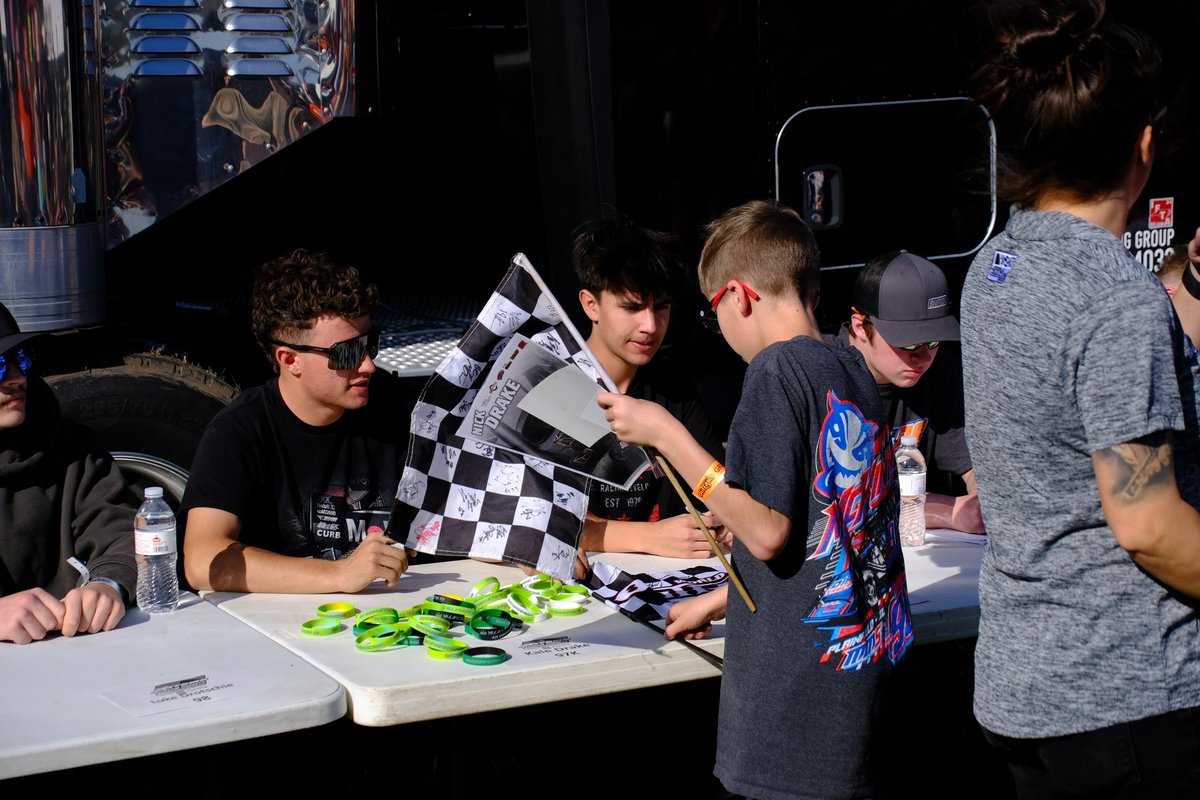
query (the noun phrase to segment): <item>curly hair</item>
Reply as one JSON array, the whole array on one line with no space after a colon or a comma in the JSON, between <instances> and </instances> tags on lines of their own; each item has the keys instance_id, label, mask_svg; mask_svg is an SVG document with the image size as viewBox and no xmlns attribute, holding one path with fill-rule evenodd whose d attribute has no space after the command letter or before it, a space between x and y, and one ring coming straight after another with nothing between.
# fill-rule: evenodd
<instances>
[{"instance_id":1,"label":"curly hair","mask_svg":"<svg viewBox=\"0 0 1200 800\"><path fill-rule=\"evenodd\" d=\"M351 319L369 315L378 304L378 292L374 284L364 281L356 267L335 265L321 253L311 253L298 249L287 255L269 261L259 269L253 286L251 316L254 335L273 367L278 371L271 340L295 341L313 327L320 316L336 316Z\"/></svg>"}]
</instances>

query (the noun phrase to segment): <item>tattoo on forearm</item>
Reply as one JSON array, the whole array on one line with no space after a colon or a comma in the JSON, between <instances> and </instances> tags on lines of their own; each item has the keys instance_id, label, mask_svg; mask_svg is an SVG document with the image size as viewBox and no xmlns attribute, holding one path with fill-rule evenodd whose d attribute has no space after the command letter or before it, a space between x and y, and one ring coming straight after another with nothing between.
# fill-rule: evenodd
<instances>
[{"instance_id":1,"label":"tattoo on forearm","mask_svg":"<svg viewBox=\"0 0 1200 800\"><path fill-rule=\"evenodd\" d=\"M1100 452L1115 469L1115 481L1111 490L1114 497L1126 502L1135 502L1140 499L1145 489L1174 479L1173 455L1170 443L1163 435L1115 445Z\"/></svg>"}]
</instances>

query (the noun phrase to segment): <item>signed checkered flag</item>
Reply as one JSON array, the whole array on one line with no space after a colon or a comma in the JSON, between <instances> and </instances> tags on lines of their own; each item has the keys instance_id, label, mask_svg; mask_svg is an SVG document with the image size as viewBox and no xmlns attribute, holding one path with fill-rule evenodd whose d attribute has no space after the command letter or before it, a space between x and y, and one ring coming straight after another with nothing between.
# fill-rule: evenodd
<instances>
[{"instance_id":1,"label":"signed checkered flag","mask_svg":"<svg viewBox=\"0 0 1200 800\"><path fill-rule=\"evenodd\" d=\"M677 601L702 594L726 584L728 575L723 568L703 565L654 573L630 574L607 562L593 562L585 583L592 591L593 596L636 620L649 621L665 618L669 608Z\"/></svg>"},{"instance_id":2,"label":"signed checkered flag","mask_svg":"<svg viewBox=\"0 0 1200 800\"><path fill-rule=\"evenodd\" d=\"M509 271L457 346L446 356L424 389L411 417L409 448L390 523L390 535L416 551L440 555L479 557L529 565L562 579L569 579L588 501L586 477L544 461L459 437L456 433L492 366L513 335L520 333L563 360L576 364L595 379L599 369L568 318L523 254L513 257Z\"/></svg>"}]
</instances>

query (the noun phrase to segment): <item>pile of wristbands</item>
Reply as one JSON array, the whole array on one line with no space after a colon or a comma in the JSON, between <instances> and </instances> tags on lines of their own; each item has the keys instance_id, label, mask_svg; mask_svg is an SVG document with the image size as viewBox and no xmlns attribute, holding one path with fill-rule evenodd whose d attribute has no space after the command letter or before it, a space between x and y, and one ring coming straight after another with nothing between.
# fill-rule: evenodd
<instances>
[{"instance_id":1,"label":"pile of wristbands","mask_svg":"<svg viewBox=\"0 0 1200 800\"><path fill-rule=\"evenodd\" d=\"M471 647L465 637L452 635L453 626L461 625L465 633L485 641L495 641L521 630L524 626L556 616L575 616L583 613L590 594L585 586L561 583L542 572L503 588L496 577L485 578L476 583L466 598L444 594L432 594L423 602L402 610L389 607L376 607L360 612L349 602L330 602L317 607L318 617L302 623L301 633L312 636L326 636L343 630L342 620L354 618L352 626L357 650L370 652L424 645L427 656L441 660L461 659L465 663L476 665L502 664L508 655L498 647Z\"/></svg>"}]
</instances>

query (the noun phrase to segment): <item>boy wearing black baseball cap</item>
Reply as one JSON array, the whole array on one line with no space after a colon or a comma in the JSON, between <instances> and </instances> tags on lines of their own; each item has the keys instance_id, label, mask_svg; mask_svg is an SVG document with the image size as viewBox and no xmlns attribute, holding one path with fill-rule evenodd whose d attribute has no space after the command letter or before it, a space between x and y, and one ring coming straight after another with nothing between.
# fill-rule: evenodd
<instances>
[{"instance_id":1,"label":"boy wearing black baseball cap","mask_svg":"<svg viewBox=\"0 0 1200 800\"><path fill-rule=\"evenodd\" d=\"M875 380L896 442L902 434L915 436L927 461L929 493L926 499L926 525L931 528L942 527L971 532L983 532L983 523L975 490L974 476L965 440L961 363L956 353L940 347L942 342L959 342L959 323L950 312L950 299L946 279L940 268L925 258L904 250L884 254L870 260L856 278L850 318L835 339L860 351Z\"/></svg>"}]
</instances>

